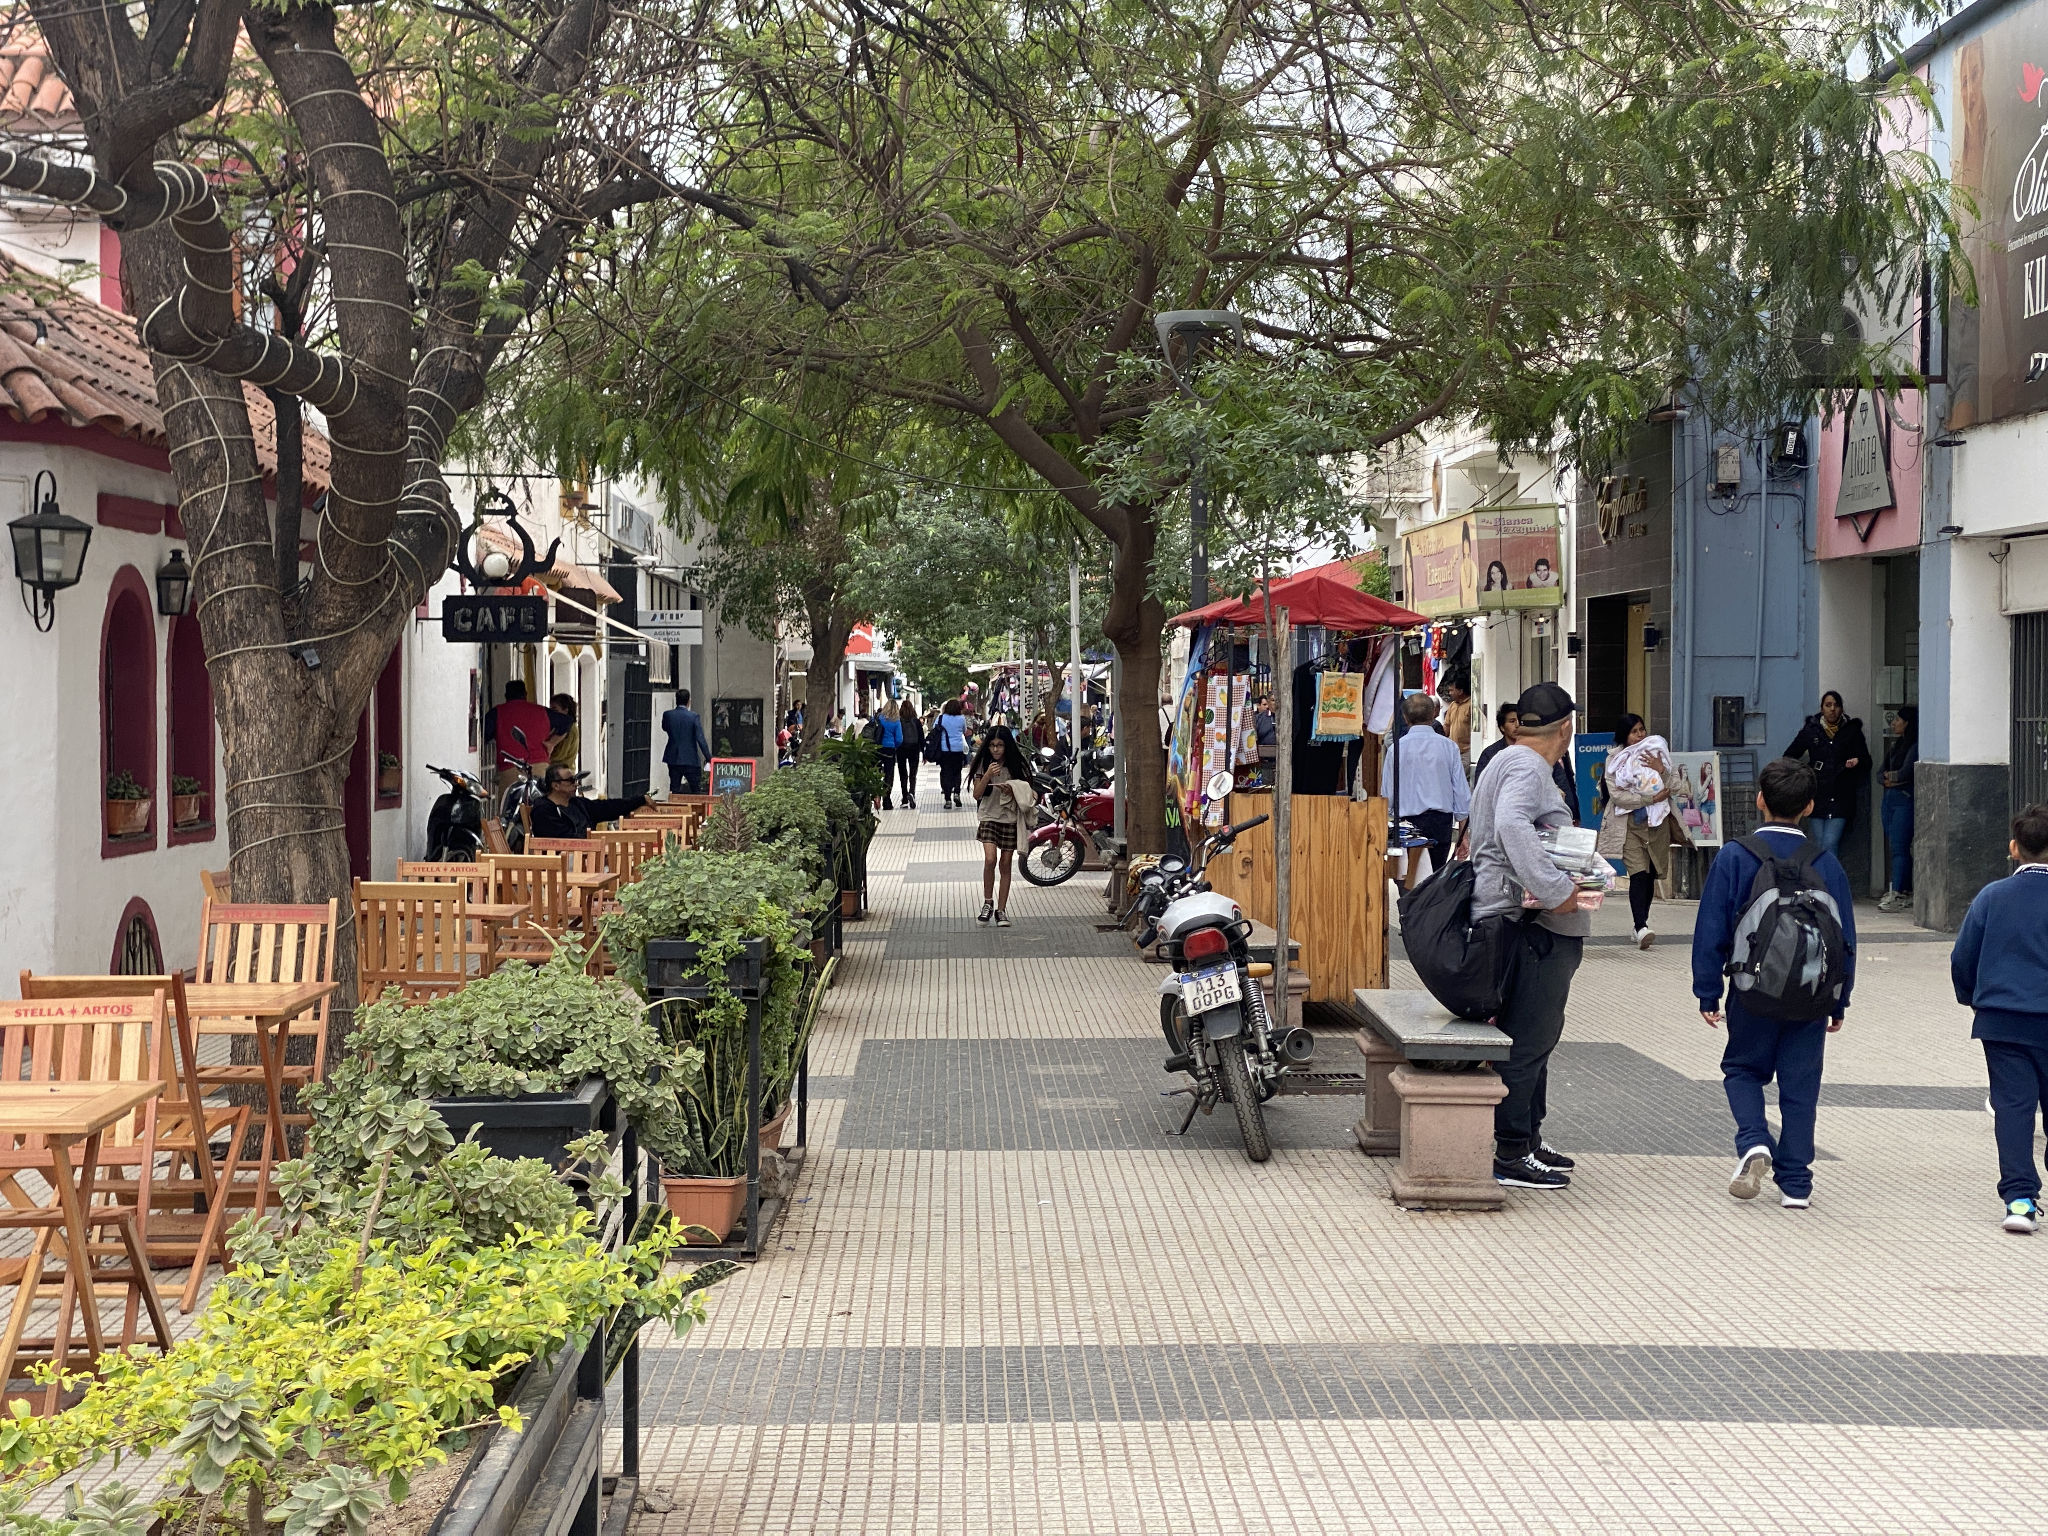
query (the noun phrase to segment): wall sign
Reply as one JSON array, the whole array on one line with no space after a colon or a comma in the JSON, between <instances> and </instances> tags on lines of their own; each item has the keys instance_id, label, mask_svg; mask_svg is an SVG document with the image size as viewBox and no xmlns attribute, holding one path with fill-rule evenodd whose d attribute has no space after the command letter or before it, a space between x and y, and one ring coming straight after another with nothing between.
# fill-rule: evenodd
<instances>
[{"instance_id":1,"label":"wall sign","mask_svg":"<svg viewBox=\"0 0 2048 1536\"><path fill-rule=\"evenodd\" d=\"M710 793L715 796L730 794L746 794L755 787L756 763L750 759L713 758L710 763Z\"/></svg>"},{"instance_id":2,"label":"wall sign","mask_svg":"<svg viewBox=\"0 0 2048 1536\"><path fill-rule=\"evenodd\" d=\"M1561 560L1557 506L1541 502L1486 507L1414 531L1404 538L1407 607L1432 618L1525 608L1554 608L1561 605Z\"/></svg>"},{"instance_id":3,"label":"wall sign","mask_svg":"<svg viewBox=\"0 0 2048 1536\"><path fill-rule=\"evenodd\" d=\"M1897 503L1891 476L1889 414L1871 390L1858 390L1848 416L1844 436L1841 480L1834 511L1835 517L1862 517L1892 508ZM1867 527L1858 527L1859 536L1867 538Z\"/></svg>"},{"instance_id":4,"label":"wall sign","mask_svg":"<svg viewBox=\"0 0 2048 1536\"><path fill-rule=\"evenodd\" d=\"M547 597L475 595L445 597L441 615L444 641L468 643L531 643L545 638L549 632L549 603Z\"/></svg>"},{"instance_id":5,"label":"wall sign","mask_svg":"<svg viewBox=\"0 0 2048 1536\"><path fill-rule=\"evenodd\" d=\"M761 697L749 698L719 698L712 701L710 733L714 753L720 757L757 758L763 756L765 702Z\"/></svg>"}]
</instances>

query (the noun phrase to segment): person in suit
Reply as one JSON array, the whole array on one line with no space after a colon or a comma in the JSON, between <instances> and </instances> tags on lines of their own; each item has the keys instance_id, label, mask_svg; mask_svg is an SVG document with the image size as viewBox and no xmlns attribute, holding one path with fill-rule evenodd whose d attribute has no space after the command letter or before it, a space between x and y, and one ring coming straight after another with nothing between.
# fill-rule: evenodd
<instances>
[{"instance_id":1,"label":"person in suit","mask_svg":"<svg viewBox=\"0 0 2048 1536\"><path fill-rule=\"evenodd\" d=\"M678 704L663 714L661 723L667 742L663 760L669 769L671 794L682 793L697 794L702 792L703 767L712 752L699 715L689 707L691 695L687 689L678 694Z\"/></svg>"}]
</instances>

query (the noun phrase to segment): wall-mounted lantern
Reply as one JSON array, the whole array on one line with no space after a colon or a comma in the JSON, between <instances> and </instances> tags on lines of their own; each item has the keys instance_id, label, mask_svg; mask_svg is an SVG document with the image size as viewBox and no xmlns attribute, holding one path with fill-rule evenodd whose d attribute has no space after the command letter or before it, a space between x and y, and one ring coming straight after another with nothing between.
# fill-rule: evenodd
<instances>
[{"instance_id":1,"label":"wall-mounted lantern","mask_svg":"<svg viewBox=\"0 0 2048 1536\"><path fill-rule=\"evenodd\" d=\"M47 632L54 624L54 594L79 582L92 530L88 525L62 513L57 504L55 474L46 470L37 474L30 497L37 510L9 523L17 580L22 584L24 605L39 631Z\"/></svg>"},{"instance_id":2,"label":"wall-mounted lantern","mask_svg":"<svg viewBox=\"0 0 2048 1536\"><path fill-rule=\"evenodd\" d=\"M161 615L172 617L184 616L188 610L192 572L186 561L182 550L172 549L166 562L157 572L155 577L158 610Z\"/></svg>"},{"instance_id":3,"label":"wall-mounted lantern","mask_svg":"<svg viewBox=\"0 0 2048 1536\"><path fill-rule=\"evenodd\" d=\"M559 537L551 544L545 557L536 558L533 540L518 520L518 508L508 495L489 486L477 500L472 526L457 539L452 565L474 588L515 587L552 567L561 542ZM503 517L509 532L517 536L523 553L517 563L503 550L485 548L480 559L472 562L469 549L472 536L481 530L485 517Z\"/></svg>"}]
</instances>

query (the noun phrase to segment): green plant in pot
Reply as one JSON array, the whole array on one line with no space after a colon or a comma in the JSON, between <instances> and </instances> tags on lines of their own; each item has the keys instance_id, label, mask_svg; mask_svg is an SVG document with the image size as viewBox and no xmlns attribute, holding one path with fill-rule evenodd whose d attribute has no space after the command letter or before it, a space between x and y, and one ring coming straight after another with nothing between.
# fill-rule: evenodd
<instances>
[{"instance_id":1,"label":"green plant in pot","mask_svg":"<svg viewBox=\"0 0 2048 1536\"><path fill-rule=\"evenodd\" d=\"M173 774L171 779L172 797L172 821L174 826L190 826L200 821L202 816L203 785L197 777L181 774Z\"/></svg>"},{"instance_id":2,"label":"green plant in pot","mask_svg":"<svg viewBox=\"0 0 2048 1536\"><path fill-rule=\"evenodd\" d=\"M126 769L116 769L107 776L104 789L106 831L112 837L133 836L148 831L150 807L149 791Z\"/></svg>"}]
</instances>

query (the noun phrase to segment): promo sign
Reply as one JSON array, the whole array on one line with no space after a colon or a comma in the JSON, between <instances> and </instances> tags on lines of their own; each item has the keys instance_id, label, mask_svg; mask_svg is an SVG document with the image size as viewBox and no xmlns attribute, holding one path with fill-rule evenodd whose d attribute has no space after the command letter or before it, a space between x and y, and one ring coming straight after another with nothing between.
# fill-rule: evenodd
<instances>
[{"instance_id":1,"label":"promo sign","mask_svg":"<svg viewBox=\"0 0 2048 1536\"><path fill-rule=\"evenodd\" d=\"M530 643L546 638L550 627L548 598L535 596L476 595L445 597L441 614L444 641L471 643Z\"/></svg>"},{"instance_id":2,"label":"promo sign","mask_svg":"<svg viewBox=\"0 0 2048 1536\"><path fill-rule=\"evenodd\" d=\"M1842 475L1835 507L1835 517L1856 517L1893 508L1896 500L1892 484L1887 416L1870 390L1859 390L1847 419L1844 441Z\"/></svg>"}]
</instances>

